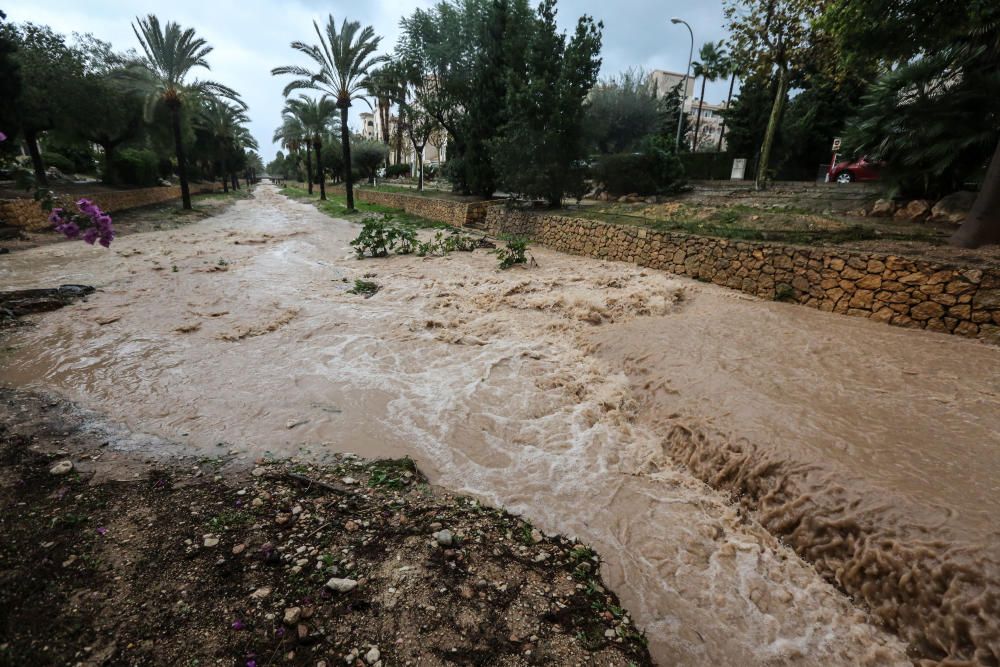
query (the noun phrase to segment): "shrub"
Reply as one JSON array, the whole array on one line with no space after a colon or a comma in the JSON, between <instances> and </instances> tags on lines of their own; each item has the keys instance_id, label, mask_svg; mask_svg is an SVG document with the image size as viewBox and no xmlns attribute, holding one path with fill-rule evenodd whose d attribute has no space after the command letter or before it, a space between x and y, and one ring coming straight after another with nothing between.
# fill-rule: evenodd
<instances>
[{"instance_id":1,"label":"shrub","mask_svg":"<svg viewBox=\"0 0 1000 667\"><path fill-rule=\"evenodd\" d=\"M47 151L42 155L48 155L55 154L69 160L73 167L69 171L73 173L86 173L90 174L94 173L97 162L97 157L93 149L88 144L75 144L57 143L50 141L46 144ZM57 167L62 171L67 171L61 167Z\"/></svg>"},{"instance_id":2,"label":"shrub","mask_svg":"<svg viewBox=\"0 0 1000 667\"><path fill-rule=\"evenodd\" d=\"M383 257L388 255L391 246L390 227L384 220L374 219L365 220L360 235L349 243L354 247L359 259L363 258L367 252L371 257Z\"/></svg>"},{"instance_id":3,"label":"shrub","mask_svg":"<svg viewBox=\"0 0 1000 667\"><path fill-rule=\"evenodd\" d=\"M504 269L510 268L516 264L522 264L527 262L526 251L528 244L528 240L522 237L509 237L506 239L506 247L496 248L495 253L499 260L499 268Z\"/></svg>"},{"instance_id":4,"label":"shrub","mask_svg":"<svg viewBox=\"0 0 1000 667\"><path fill-rule=\"evenodd\" d=\"M411 225L401 225L393 223L390 215L383 218L370 218L365 220L360 235L349 243L354 247L358 258L364 258L367 253L372 257L384 257L394 250L398 254L408 254L414 251L418 244L416 231Z\"/></svg>"},{"instance_id":5,"label":"shrub","mask_svg":"<svg viewBox=\"0 0 1000 667\"><path fill-rule=\"evenodd\" d=\"M411 171L411 165L407 163L391 164L386 170L386 177L389 178L404 177L409 175Z\"/></svg>"},{"instance_id":6,"label":"shrub","mask_svg":"<svg viewBox=\"0 0 1000 667\"><path fill-rule=\"evenodd\" d=\"M353 288L349 289L348 293L364 296L365 298L369 298L379 291L380 287L377 283L360 279L355 279Z\"/></svg>"},{"instance_id":7,"label":"shrub","mask_svg":"<svg viewBox=\"0 0 1000 667\"><path fill-rule=\"evenodd\" d=\"M611 194L619 196L634 193L642 195L664 194L678 191L684 185L684 168L667 139L657 136L645 139L640 153L621 153L602 156L595 169L595 176Z\"/></svg>"},{"instance_id":8,"label":"shrub","mask_svg":"<svg viewBox=\"0 0 1000 667\"><path fill-rule=\"evenodd\" d=\"M154 185L158 182L159 174L159 159L155 152L147 149L135 149L125 148L113 155L111 168L114 172L113 177L116 181L126 185L139 186L149 186Z\"/></svg>"},{"instance_id":9,"label":"shrub","mask_svg":"<svg viewBox=\"0 0 1000 667\"><path fill-rule=\"evenodd\" d=\"M71 174L76 171L73 161L67 157L59 153L49 152L43 152L41 155L42 160L46 167L54 167L64 174Z\"/></svg>"}]
</instances>

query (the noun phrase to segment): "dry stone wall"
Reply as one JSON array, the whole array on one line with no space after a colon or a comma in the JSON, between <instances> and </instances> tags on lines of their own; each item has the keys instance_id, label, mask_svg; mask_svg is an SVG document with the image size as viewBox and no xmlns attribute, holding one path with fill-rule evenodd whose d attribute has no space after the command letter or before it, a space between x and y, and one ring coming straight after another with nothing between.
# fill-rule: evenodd
<instances>
[{"instance_id":1,"label":"dry stone wall","mask_svg":"<svg viewBox=\"0 0 1000 667\"><path fill-rule=\"evenodd\" d=\"M126 190L113 190L88 194L73 194L74 201L83 198L92 200L105 212L115 212L168 201L181 197L181 186L169 186ZM26 198L0 200L0 222L32 230L39 230L49 227L48 215L35 200ZM221 183L206 183L204 184L192 184L191 189L192 194L207 193L222 189Z\"/></svg>"},{"instance_id":2,"label":"dry stone wall","mask_svg":"<svg viewBox=\"0 0 1000 667\"><path fill-rule=\"evenodd\" d=\"M556 250L611 260L631 262L735 289L768 299L780 298L823 310L862 317L899 326L925 329L984 339L1000 345L1000 270L949 266L899 256L857 252L832 247L820 248L709 238L510 209L504 206L488 206L482 228L492 234L515 234L529 237Z\"/></svg>"},{"instance_id":3,"label":"dry stone wall","mask_svg":"<svg viewBox=\"0 0 1000 667\"><path fill-rule=\"evenodd\" d=\"M387 192L361 188L355 190L355 195L358 200L371 203L401 209L411 214L460 227L484 222L488 202L469 202L435 198L394 192Z\"/></svg>"}]
</instances>

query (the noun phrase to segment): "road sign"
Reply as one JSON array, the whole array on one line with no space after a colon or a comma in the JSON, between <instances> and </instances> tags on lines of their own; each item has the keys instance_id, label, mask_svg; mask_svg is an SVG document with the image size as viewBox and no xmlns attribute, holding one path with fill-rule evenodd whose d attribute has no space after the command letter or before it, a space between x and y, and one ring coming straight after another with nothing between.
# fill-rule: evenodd
<instances>
[{"instance_id":1,"label":"road sign","mask_svg":"<svg viewBox=\"0 0 1000 667\"><path fill-rule=\"evenodd\" d=\"M841 138L838 137L833 139L832 150L834 152L836 152L840 150L841 146Z\"/></svg>"}]
</instances>

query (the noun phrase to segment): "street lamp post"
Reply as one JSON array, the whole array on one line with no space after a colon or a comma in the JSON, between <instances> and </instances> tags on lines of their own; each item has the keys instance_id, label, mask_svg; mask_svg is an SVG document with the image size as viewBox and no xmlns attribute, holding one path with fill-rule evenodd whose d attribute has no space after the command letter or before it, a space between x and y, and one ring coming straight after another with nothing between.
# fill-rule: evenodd
<instances>
[{"instance_id":1,"label":"street lamp post","mask_svg":"<svg viewBox=\"0 0 1000 667\"><path fill-rule=\"evenodd\" d=\"M682 24L686 26L689 32L690 40L689 58L687 68L682 82L683 96L680 102L678 112L678 120L675 143L675 150L679 153L683 117L684 111L683 107L687 97L686 87L693 57L693 44L694 46L693 32L690 25L684 20L677 17L673 17L669 20L674 24Z\"/></svg>"}]
</instances>

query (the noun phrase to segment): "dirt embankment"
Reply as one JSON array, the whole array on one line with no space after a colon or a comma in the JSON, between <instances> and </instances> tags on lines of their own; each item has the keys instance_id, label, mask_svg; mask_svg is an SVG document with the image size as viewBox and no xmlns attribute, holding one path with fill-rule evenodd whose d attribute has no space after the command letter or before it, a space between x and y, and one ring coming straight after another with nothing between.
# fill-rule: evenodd
<instances>
[{"instance_id":1,"label":"dirt embankment","mask_svg":"<svg viewBox=\"0 0 1000 667\"><path fill-rule=\"evenodd\" d=\"M320 468L292 460L248 460L224 445L216 458L172 458L172 443L124 430L61 401L32 393L0 391L0 644L0 665L247 665L512 665L557 664L652 665L644 640L599 577L599 560L592 550L576 542L542 534L526 522L470 499L433 490L408 460L370 462L347 454Z\"/></svg>"}]
</instances>

